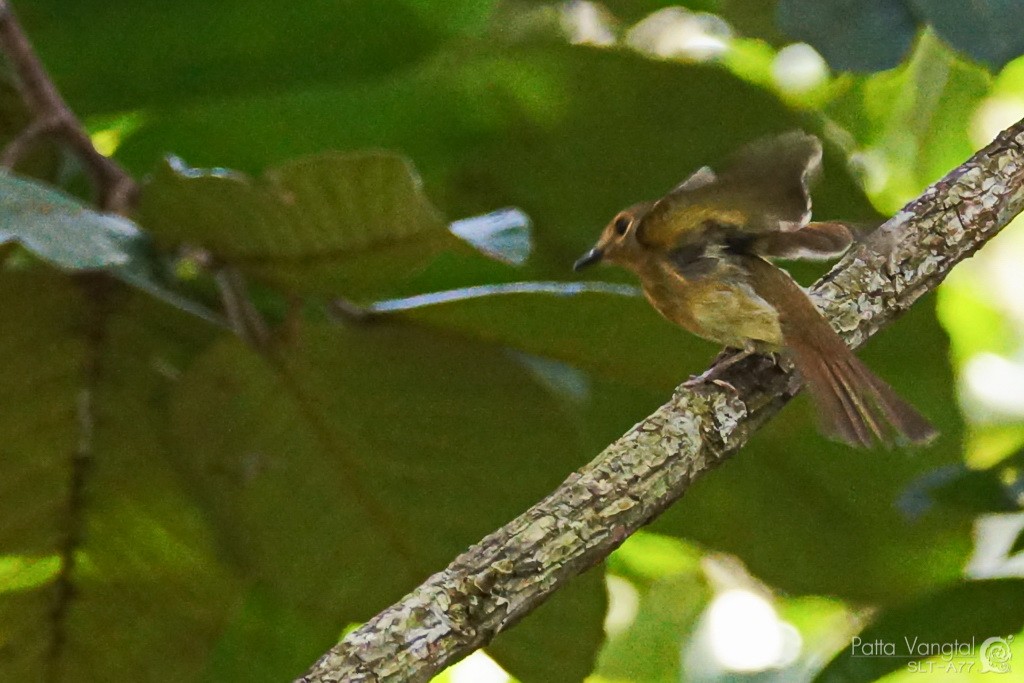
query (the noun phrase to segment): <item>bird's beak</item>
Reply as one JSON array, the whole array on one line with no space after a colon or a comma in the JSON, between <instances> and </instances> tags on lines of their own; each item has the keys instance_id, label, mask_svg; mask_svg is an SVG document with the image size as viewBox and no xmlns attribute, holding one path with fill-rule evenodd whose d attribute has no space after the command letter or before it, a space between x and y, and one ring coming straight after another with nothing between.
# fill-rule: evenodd
<instances>
[{"instance_id":1,"label":"bird's beak","mask_svg":"<svg viewBox=\"0 0 1024 683\"><path fill-rule=\"evenodd\" d=\"M600 248L596 247L591 249L578 259L573 266L573 270L577 272L585 268L601 261L604 255L604 251Z\"/></svg>"}]
</instances>

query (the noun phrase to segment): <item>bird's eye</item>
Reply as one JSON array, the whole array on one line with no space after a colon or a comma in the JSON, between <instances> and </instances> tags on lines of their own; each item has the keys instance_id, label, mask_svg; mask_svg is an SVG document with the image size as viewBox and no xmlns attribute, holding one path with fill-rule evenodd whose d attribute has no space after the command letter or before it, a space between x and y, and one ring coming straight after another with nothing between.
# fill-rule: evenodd
<instances>
[{"instance_id":1,"label":"bird's eye","mask_svg":"<svg viewBox=\"0 0 1024 683\"><path fill-rule=\"evenodd\" d=\"M618 235L625 235L632 223L632 218L623 214L617 218L615 222L615 230Z\"/></svg>"}]
</instances>

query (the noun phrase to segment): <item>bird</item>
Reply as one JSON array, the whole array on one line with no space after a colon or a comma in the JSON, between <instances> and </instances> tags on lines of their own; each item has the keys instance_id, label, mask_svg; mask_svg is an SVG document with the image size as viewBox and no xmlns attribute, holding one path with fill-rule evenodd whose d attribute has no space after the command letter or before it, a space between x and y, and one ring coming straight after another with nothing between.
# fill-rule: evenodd
<instances>
[{"instance_id":1,"label":"bird","mask_svg":"<svg viewBox=\"0 0 1024 683\"><path fill-rule=\"evenodd\" d=\"M925 445L938 436L934 426L855 356L819 311L804 289L771 259L831 259L842 255L855 240L849 224L835 221L811 222L811 185L821 171L822 147L819 138L802 131L792 131L749 143L727 159L720 172L703 166L658 200L637 203L616 214L602 232L595 245L574 263L575 272L600 262L622 266L638 275L645 298L663 317L697 336L741 350L713 368L712 373L753 353L781 354L790 358L807 386L817 410L820 430L827 436L857 447ZM707 373L696 380L712 379Z\"/></svg>"}]
</instances>

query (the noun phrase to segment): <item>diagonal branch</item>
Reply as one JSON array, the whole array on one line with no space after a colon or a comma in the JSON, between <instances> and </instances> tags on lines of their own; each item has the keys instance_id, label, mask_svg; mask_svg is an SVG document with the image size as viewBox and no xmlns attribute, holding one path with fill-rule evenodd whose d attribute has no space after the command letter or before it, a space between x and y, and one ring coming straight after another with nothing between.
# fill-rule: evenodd
<instances>
[{"instance_id":1,"label":"diagonal branch","mask_svg":"<svg viewBox=\"0 0 1024 683\"><path fill-rule=\"evenodd\" d=\"M125 214L137 190L136 183L117 162L103 155L97 150L80 122L64 100L43 66L8 2L0 0L0 50L6 58L17 77L19 90L32 118L27 127L9 143L0 155L0 164L11 169L42 135L52 135L64 141L80 158L91 176L99 207L104 210Z\"/></svg>"},{"instance_id":2,"label":"diagonal branch","mask_svg":"<svg viewBox=\"0 0 1024 683\"><path fill-rule=\"evenodd\" d=\"M694 480L730 457L799 390L799 380L763 355L738 362L720 375L737 390L735 394L713 384L678 388L672 400L650 415L539 503L459 556L445 569L348 636L318 660L299 682L422 682L483 645L534 609L574 576L597 564L627 537L681 497ZM851 252L811 289L817 303L851 346L858 346L939 284L955 264L970 256L1024 208L1024 124L1022 120L1004 132L990 145L927 190Z\"/></svg>"}]
</instances>

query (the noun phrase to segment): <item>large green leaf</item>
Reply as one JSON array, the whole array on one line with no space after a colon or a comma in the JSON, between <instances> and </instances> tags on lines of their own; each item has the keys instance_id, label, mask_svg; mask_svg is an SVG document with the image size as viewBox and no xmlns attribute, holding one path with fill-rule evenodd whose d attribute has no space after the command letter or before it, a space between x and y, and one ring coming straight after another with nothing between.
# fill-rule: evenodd
<instances>
[{"instance_id":1,"label":"large green leaf","mask_svg":"<svg viewBox=\"0 0 1024 683\"><path fill-rule=\"evenodd\" d=\"M0 391L0 518L0 604L0 622L4 623L0 679L14 681L197 680L239 593L240 582L219 555L210 530L164 460L166 425L161 408L169 385L206 337L203 328L140 297L125 303L114 289L86 290L54 272L0 274L0 344L8 361Z\"/></svg>"},{"instance_id":2,"label":"large green leaf","mask_svg":"<svg viewBox=\"0 0 1024 683\"><path fill-rule=\"evenodd\" d=\"M570 364L600 378L635 387L670 392L689 371L697 370L712 354L714 346L685 333L659 317L635 288L607 283L525 282L507 285L487 286L379 302L370 309L382 313L398 313L404 318L458 332L464 335L509 346L528 353Z\"/></svg>"},{"instance_id":3,"label":"large green leaf","mask_svg":"<svg viewBox=\"0 0 1024 683\"><path fill-rule=\"evenodd\" d=\"M534 221L539 248L531 275L562 275L614 212L641 199L659 196L701 165L715 163L744 142L766 134L801 127L817 129L809 119L787 108L773 94L742 81L721 67L655 61L626 51L554 46L526 46L513 48L465 49L442 55L419 67L374 84L189 106L159 114L118 150L118 156L135 169L147 169L168 148L197 165L235 167L251 173L296 156L329 148L345 150L373 148L397 149L409 155L423 175L429 194L449 216L468 216L508 205L520 206ZM819 216L861 220L874 216L862 194L830 147L826 157L826 180L815 197ZM458 272L436 270L417 286L454 285ZM496 269L487 272L490 280L509 276ZM283 121L290 128L287 135L278 134Z\"/></svg>"},{"instance_id":4,"label":"large green leaf","mask_svg":"<svg viewBox=\"0 0 1024 683\"><path fill-rule=\"evenodd\" d=\"M521 212L510 210L453 224L451 229L423 192L418 177L405 158L393 153L371 152L356 154L323 154L296 160L270 170L260 182L222 169L192 170L174 158L159 168L143 192L138 217L145 228L165 244L191 243L210 250L215 257L291 289L347 295L363 294L410 276L444 250L459 247L459 237L491 255L521 262L529 249L528 222Z\"/></svg>"},{"instance_id":5,"label":"large green leaf","mask_svg":"<svg viewBox=\"0 0 1024 683\"><path fill-rule=\"evenodd\" d=\"M695 625L711 595L706 577L699 570L656 579L646 585L637 587L638 600L636 617L626 629L611 636L602 651L596 672L603 680L651 683L674 683L681 680L682 645L693 632Z\"/></svg>"},{"instance_id":6,"label":"large green leaf","mask_svg":"<svg viewBox=\"0 0 1024 683\"><path fill-rule=\"evenodd\" d=\"M183 377L175 396L176 461L189 486L219 530L226 548L279 602L317 622L341 624L364 621L451 560L453 556L542 497L582 460L576 428L568 413L526 374L520 363L499 350L398 324L375 324L354 329L310 327L276 362L266 362L236 343L219 343ZM511 669L542 670L547 675L526 680L578 680L588 672L599 641L603 602L599 575L585 578L578 589L557 597L552 607L526 621L512 640L495 646ZM536 656L543 643L549 643L551 656Z\"/></svg>"},{"instance_id":7,"label":"large green leaf","mask_svg":"<svg viewBox=\"0 0 1024 683\"><path fill-rule=\"evenodd\" d=\"M56 0L22 0L16 7L30 35L72 106L83 115L179 105L183 101L214 100L229 96L268 93L376 78L423 58L452 38L478 33L486 24L495 0L317 0L300 4L281 3L270 0L184 1L172 5L131 3L124 0L84 0L70 4Z\"/></svg>"}]
</instances>

